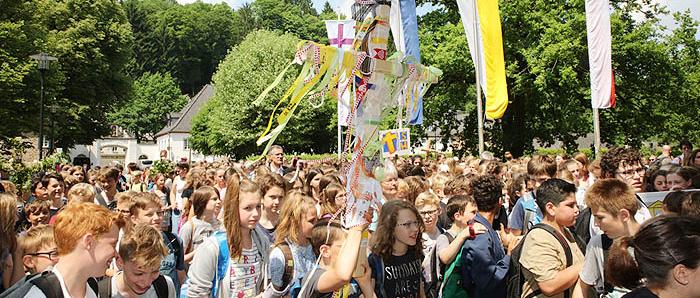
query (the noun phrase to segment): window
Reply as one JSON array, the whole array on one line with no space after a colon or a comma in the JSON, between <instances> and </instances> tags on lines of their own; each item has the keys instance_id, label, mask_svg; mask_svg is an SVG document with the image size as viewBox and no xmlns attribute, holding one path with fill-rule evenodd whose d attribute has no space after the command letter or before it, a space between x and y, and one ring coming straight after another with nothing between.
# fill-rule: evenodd
<instances>
[{"instance_id":1,"label":"window","mask_svg":"<svg viewBox=\"0 0 700 298\"><path fill-rule=\"evenodd\" d=\"M48 136L44 135L43 137L42 148L50 148L50 140Z\"/></svg>"},{"instance_id":2,"label":"window","mask_svg":"<svg viewBox=\"0 0 700 298\"><path fill-rule=\"evenodd\" d=\"M184 138L183 145L183 150L189 150L189 140L187 137L185 140Z\"/></svg>"}]
</instances>

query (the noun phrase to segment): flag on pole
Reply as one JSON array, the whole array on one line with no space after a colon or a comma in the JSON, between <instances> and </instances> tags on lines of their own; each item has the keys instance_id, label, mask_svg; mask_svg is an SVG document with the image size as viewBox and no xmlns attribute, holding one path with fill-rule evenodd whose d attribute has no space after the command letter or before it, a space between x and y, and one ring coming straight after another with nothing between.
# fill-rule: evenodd
<instances>
[{"instance_id":1,"label":"flag on pole","mask_svg":"<svg viewBox=\"0 0 700 298\"><path fill-rule=\"evenodd\" d=\"M408 63L420 63L421 58L419 44L417 21L416 5L415 0L391 0L390 22L390 26L395 45L398 51L415 59L406 62ZM421 96L421 90L408 90L404 89L400 94L398 100L400 105L406 105L406 114L407 123L413 125L418 125L423 123L423 100Z\"/></svg>"},{"instance_id":2,"label":"flag on pole","mask_svg":"<svg viewBox=\"0 0 700 298\"><path fill-rule=\"evenodd\" d=\"M591 88L591 100L592 108L599 109L615 107L615 101L614 78L611 61L611 30L609 0L586 0L585 4L586 14L587 36L589 60Z\"/></svg>"},{"instance_id":3,"label":"flag on pole","mask_svg":"<svg viewBox=\"0 0 700 298\"><path fill-rule=\"evenodd\" d=\"M325 22L328 34L329 44L336 47L347 50L351 49L354 40L355 32L355 21L351 19L349 20L326 20ZM343 126L347 126L347 119L350 113L351 92L351 88L344 88L346 84L351 84L352 80L343 77L340 78L339 83L338 90L347 90L342 94L338 94L337 108L338 114L338 123Z\"/></svg>"},{"instance_id":4,"label":"flag on pole","mask_svg":"<svg viewBox=\"0 0 700 298\"><path fill-rule=\"evenodd\" d=\"M498 119L502 117L508 105L508 99L503 50L503 45L498 0L457 0L459 11L467 37L468 44L473 61L479 61L479 69L476 70L477 78L481 84L481 88L486 97L486 117L492 119Z\"/></svg>"}]
</instances>

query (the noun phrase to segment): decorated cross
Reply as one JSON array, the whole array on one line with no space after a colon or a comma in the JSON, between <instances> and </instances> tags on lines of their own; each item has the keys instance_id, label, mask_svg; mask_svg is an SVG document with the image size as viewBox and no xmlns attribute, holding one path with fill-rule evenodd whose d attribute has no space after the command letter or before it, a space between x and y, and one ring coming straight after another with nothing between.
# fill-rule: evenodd
<instances>
[{"instance_id":1,"label":"decorated cross","mask_svg":"<svg viewBox=\"0 0 700 298\"><path fill-rule=\"evenodd\" d=\"M380 206L382 202L381 186L378 181L382 181L384 174L381 157L382 145L379 135L378 125L389 109L397 104L395 100L403 92L404 100L421 97L442 73L439 69L414 63L415 59L409 57L403 58L401 52L387 58L387 46L389 34L389 0L357 0L353 7L357 31L351 51L340 48L347 42L342 33L342 27L338 26L338 37L330 40L331 47L311 42L304 42L300 44L293 62L304 65L301 72L275 108L266 129L258 140L258 145L267 143L263 156L293 115L303 98L317 99L336 88L339 96L352 89L347 87L356 81L354 100L348 121L348 127L345 146L345 151L352 151L352 160L344 170L347 177L347 199L342 221L347 227L362 224L371 205ZM276 86L289 68L289 65L277 78L274 83L261 94L256 101L262 100L270 90ZM273 129L272 124L276 122L277 126Z\"/></svg>"},{"instance_id":2,"label":"decorated cross","mask_svg":"<svg viewBox=\"0 0 700 298\"><path fill-rule=\"evenodd\" d=\"M343 45L352 45L354 39L350 38L344 38L344 24L342 23L338 23L337 28L337 36L336 38L332 38L330 39L330 43L331 45L335 45L339 48L343 48Z\"/></svg>"}]
</instances>

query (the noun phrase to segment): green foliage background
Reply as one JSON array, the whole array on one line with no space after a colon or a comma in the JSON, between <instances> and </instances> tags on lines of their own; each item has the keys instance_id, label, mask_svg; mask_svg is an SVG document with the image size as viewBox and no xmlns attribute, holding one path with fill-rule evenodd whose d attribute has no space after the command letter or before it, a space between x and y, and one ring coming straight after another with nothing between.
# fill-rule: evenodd
<instances>
[{"instance_id":1,"label":"green foliage background","mask_svg":"<svg viewBox=\"0 0 700 298\"><path fill-rule=\"evenodd\" d=\"M293 58L296 46L301 40L290 34L280 34L263 30L250 33L244 41L233 49L219 67L218 72L214 75L215 95L193 121L193 132L190 141L193 147L206 154L232 155L243 157L260 152L262 147L255 146L255 142L267 124L273 108L294 80L300 68L292 67L283 81L259 104L251 104L257 97L276 77ZM335 112L335 103L327 99L321 108L312 108L307 100L298 108L296 113L278 139L276 143L283 144L288 151L315 152L328 152L335 141L333 133L334 124L330 122Z\"/></svg>"}]
</instances>

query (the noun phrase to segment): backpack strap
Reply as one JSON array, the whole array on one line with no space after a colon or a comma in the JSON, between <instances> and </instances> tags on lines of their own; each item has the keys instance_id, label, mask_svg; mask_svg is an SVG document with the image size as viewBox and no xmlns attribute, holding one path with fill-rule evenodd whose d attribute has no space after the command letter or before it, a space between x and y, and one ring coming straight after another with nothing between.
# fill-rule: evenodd
<instances>
[{"instance_id":1,"label":"backpack strap","mask_svg":"<svg viewBox=\"0 0 700 298\"><path fill-rule=\"evenodd\" d=\"M105 277L98 281L98 289L96 292L98 293L98 297L110 297L112 296L111 277Z\"/></svg>"},{"instance_id":2,"label":"backpack strap","mask_svg":"<svg viewBox=\"0 0 700 298\"><path fill-rule=\"evenodd\" d=\"M169 290L168 285L166 279L163 275L159 275L157 279L156 278L152 284L155 290L157 298L168 298L169 296Z\"/></svg>"},{"instance_id":3,"label":"backpack strap","mask_svg":"<svg viewBox=\"0 0 700 298\"><path fill-rule=\"evenodd\" d=\"M447 239L448 239L448 243L452 243L453 240L454 242L455 237L450 233L448 232L450 231L447 231L443 234L446 235Z\"/></svg>"},{"instance_id":4,"label":"backpack strap","mask_svg":"<svg viewBox=\"0 0 700 298\"><path fill-rule=\"evenodd\" d=\"M29 282L41 290L47 298L60 298L64 297L60 282L57 277L54 273L50 271L46 271L36 278L30 280Z\"/></svg>"},{"instance_id":5,"label":"backpack strap","mask_svg":"<svg viewBox=\"0 0 700 298\"><path fill-rule=\"evenodd\" d=\"M379 274L381 281L381 292L382 298L387 298L389 297L386 292L384 285L385 281L385 272L384 268L385 268L384 262L380 255L378 256L380 268L380 276Z\"/></svg>"},{"instance_id":6,"label":"backpack strap","mask_svg":"<svg viewBox=\"0 0 700 298\"><path fill-rule=\"evenodd\" d=\"M284 272L282 278L282 284L281 288L274 287L276 290L281 291L285 289L292 281L294 276L294 261L292 253L289 245L286 241L278 246L283 253L284 261Z\"/></svg>"},{"instance_id":7,"label":"backpack strap","mask_svg":"<svg viewBox=\"0 0 700 298\"><path fill-rule=\"evenodd\" d=\"M217 265L215 277L212 283L212 297L217 297L217 288L219 283L224 277L226 273L230 256L226 233L222 231L217 231L214 235L219 245L219 252L217 260Z\"/></svg>"},{"instance_id":8,"label":"backpack strap","mask_svg":"<svg viewBox=\"0 0 700 298\"><path fill-rule=\"evenodd\" d=\"M170 232L164 231L163 233L165 234L167 241L171 244L172 244L174 255L175 253L175 259L178 260L177 256L181 254L182 250L182 246L180 242L174 234Z\"/></svg>"}]
</instances>

